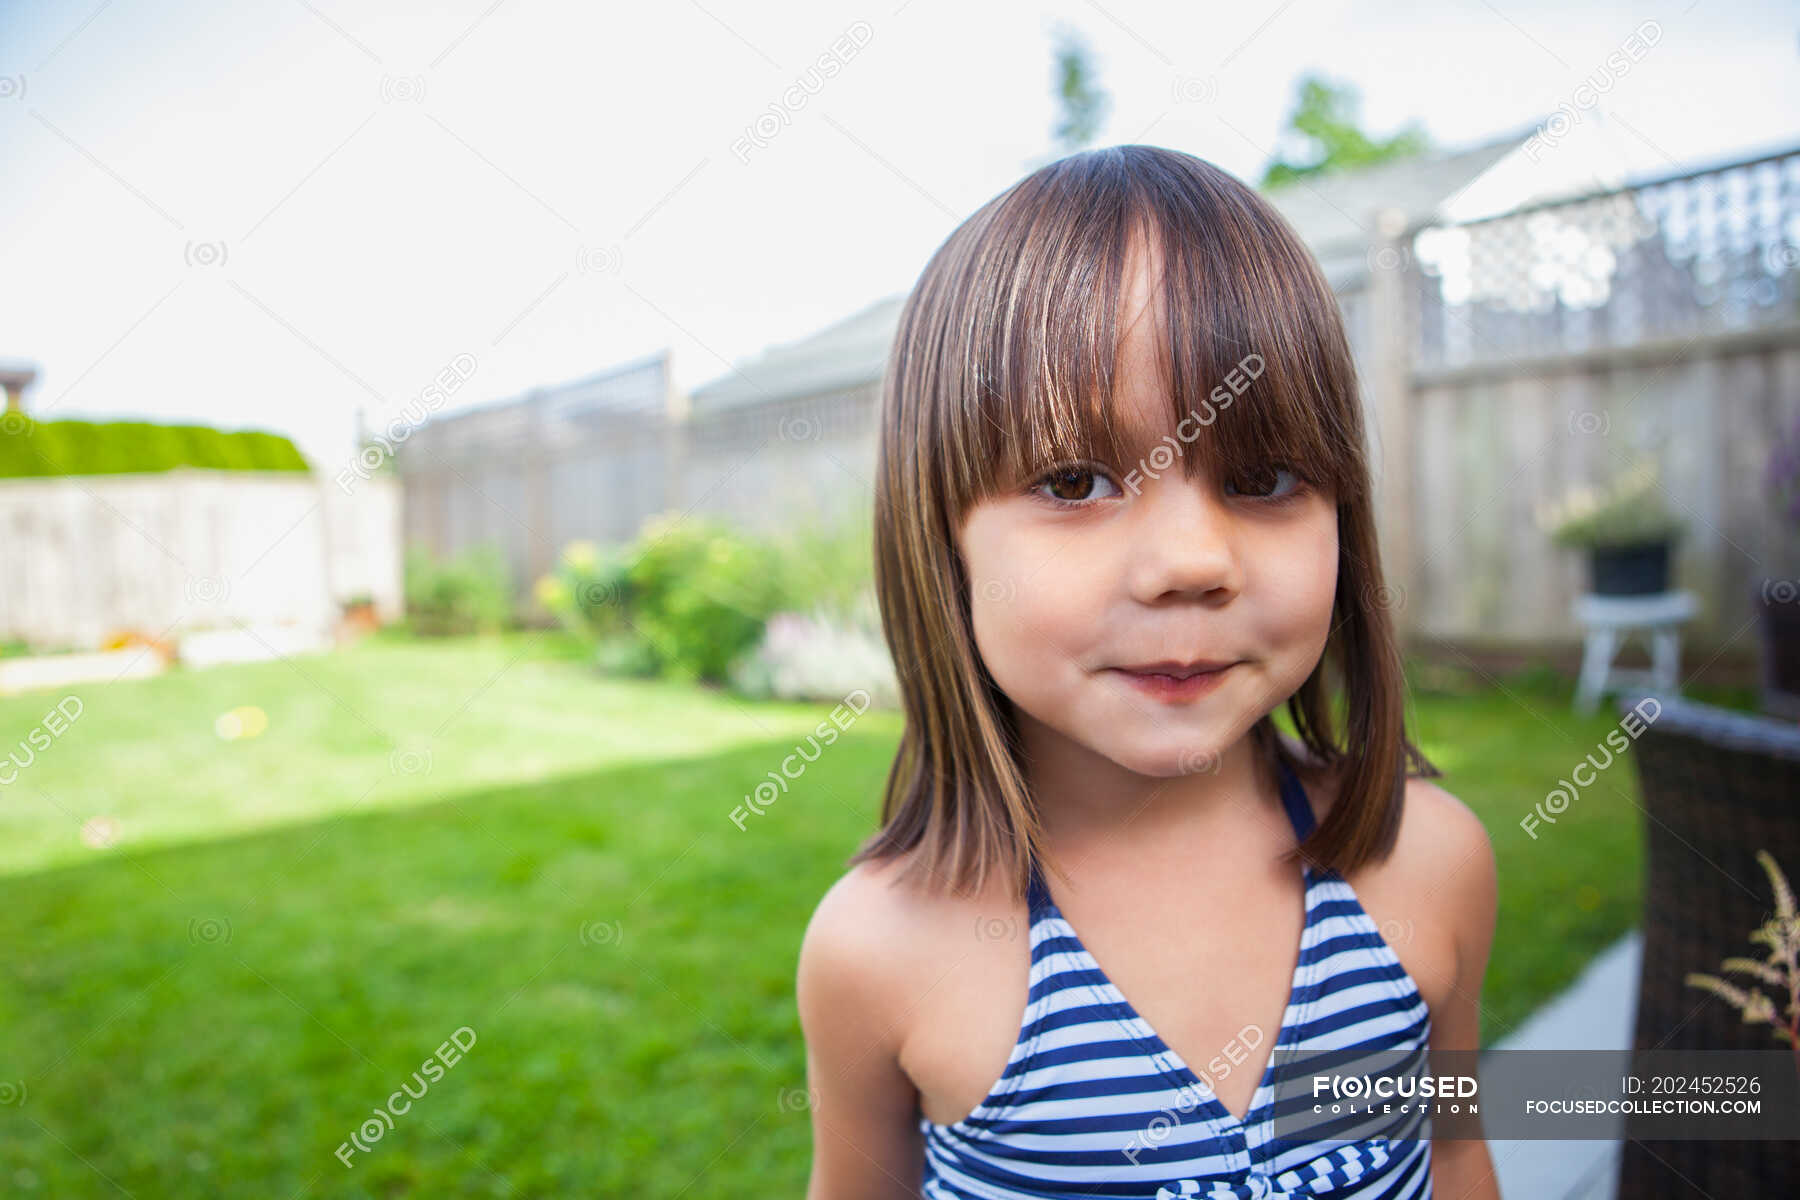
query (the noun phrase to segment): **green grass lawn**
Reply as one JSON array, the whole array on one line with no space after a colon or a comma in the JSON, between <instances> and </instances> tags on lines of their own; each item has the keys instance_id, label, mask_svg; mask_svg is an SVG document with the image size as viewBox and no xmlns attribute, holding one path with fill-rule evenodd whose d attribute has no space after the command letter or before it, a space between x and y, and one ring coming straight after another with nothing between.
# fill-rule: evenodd
<instances>
[{"instance_id":1,"label":"green grass lawn","mask_svg":"<svg viewBox=\"0 0 1800 1200\"><path fill-rule=\"evenodd\" d=\"M0 794L0 1191L20 1196L792 1196L803 1192L810 1142L792 978L798 942L813 906L872 822L899 727L893 714L865 714L764 813L735 827L729 814L825 714L824 706L750 704L705 689L599 680L550 643L515 636L434 645L384 638L329 656L81 688L83 714ZM1629 766L1617 767L1534 841L1518 821L1613 725L1568 715L1566 688L1520 679L1467 696L1420 696L1417 727L1454 791L1485 818L1500 860L1501 920L1488 986L1483 1039L1502 1035L1634 921L1641 840ZM337 1154L437 1048L466 1027L475 1043L364 1151ZM57 696L0 698L0 744L15 748ZM226 742L213 731L219 713L253 703L269 717L261 736Z\"/></svg>"}]
</instances>

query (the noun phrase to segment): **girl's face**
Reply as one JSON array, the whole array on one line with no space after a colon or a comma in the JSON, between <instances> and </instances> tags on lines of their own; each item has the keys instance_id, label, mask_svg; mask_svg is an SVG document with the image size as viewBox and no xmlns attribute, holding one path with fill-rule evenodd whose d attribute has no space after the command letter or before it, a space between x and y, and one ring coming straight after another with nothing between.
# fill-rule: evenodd
<instances>
[{"instance_id":1,"label":"girl's face","mask_svg":"<svg viewBox=\"0 0 1800 1200\"><path fill-rule=\"evenodd\" d=\"M1122 321L1129 323L1120 348L1116 415L1134 455L1129 462L1055 464L1029 488L988 496L967 513L956 541L971 583L972 630L984 664L1016 708L1027 748L1042 751L1046 739L1067 739L1143 776L1167 777L1207 770L1263 716L1299 688L1320 660L1330 631L1338 557L1336 504L1277 463L1244 479L1183 478L1179 461L1162 471L1148 456L1164 435L1190 445L1195 423L1178 430L1152 354L1159 328L1148 258L1141 250ZM1202 684L1173 689L1125 670L1166 662L1231 664Z\"/></svg>"}]
</instances>

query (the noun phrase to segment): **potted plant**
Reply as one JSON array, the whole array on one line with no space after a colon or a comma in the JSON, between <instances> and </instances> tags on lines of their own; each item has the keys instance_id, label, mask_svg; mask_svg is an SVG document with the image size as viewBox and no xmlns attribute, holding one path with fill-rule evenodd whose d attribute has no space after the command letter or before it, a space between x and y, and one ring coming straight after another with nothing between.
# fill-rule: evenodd
<instances>
[{"instance_id":1,"label":"potted plant","mask_svg":"<svg viewBox=\"0 0 1800 1200\"><path fill-rule=\"evenodd\" d=\"M342 613L345 626L349 631L357 633L368 633L378 628L379 621L373 597L367 593L358 593L342 601Z\"/></svg>"},{"instance_id":2,"label":"potted plant","mask_svg":"<svg viewBox=\"0 0 1800 1200\"><path fill-rule=\"evenodd\" d=\"M1587 551L1590 592L1602 595L1643 595L1669 591L1671 549L1683 533L1685 523L1665 505L1660 489L1657 466L1653 460L1643 460L1604 487L1577 486L1558 501L1539 507L1538 521L1557 544Z\"/></svg>"},{"instance_id":3,"label":"potted plant","mask_svg":"<svg viewBox=\"0 0 1800 1200\"><path fill-rule=\"evenodd\" d=\"M1787 437L1779 439L1770 454L1767 479L1776 512L1779 543L1776 556L1785 565L1786 573L1757 580L1752 603L1758 615L1761 650L1761 707L1771 715L1800 721L1800 552L1800 448L1800 418Z\"/></svg>"}]
</instances>

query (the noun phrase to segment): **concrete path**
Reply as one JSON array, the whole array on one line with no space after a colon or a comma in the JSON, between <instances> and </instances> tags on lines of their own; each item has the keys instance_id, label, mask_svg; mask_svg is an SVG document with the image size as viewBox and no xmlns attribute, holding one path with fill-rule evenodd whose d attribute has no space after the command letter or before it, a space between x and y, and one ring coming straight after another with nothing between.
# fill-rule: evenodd
<instances>
[{"instance_id":1,"label":"concrete path","mask_svg":"<svg viewBox=\"0 0 1800 1200\"><path fill-rule=\"evenodd\" d=\"M1512 1035L1493 1044L1489 1049L1626 1049L1631 1045L1641 947L1641 936L1635 929L1597 957L1567 990L1538 1010ZM1614 1200L1621 1141L1616 1140L1491 1140L1488 1145L1495 1164L1503 1200Z\"/></svg>"}]
</instances>

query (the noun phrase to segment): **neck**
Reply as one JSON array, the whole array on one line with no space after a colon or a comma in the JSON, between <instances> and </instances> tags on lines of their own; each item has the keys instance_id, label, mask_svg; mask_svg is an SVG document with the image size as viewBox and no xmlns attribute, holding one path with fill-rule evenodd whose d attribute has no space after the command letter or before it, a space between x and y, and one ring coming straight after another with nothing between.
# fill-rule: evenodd
<instances>
[{"instance_id":1,"label":"neck","mask_svg":"<svg viewBox=\"0 0 1800 1200\"><path fill-rule=\"evenodd\" d=\"M1096 847L1127 855L1155 855L1158 851L1187 852L1194 847L1267 846L1271 835L1291 843L1293 830L1280 801L1279 781L1252 734L1246 732L1208 764L1208 769L1170 777L1141 775L1021 713L1019 727L1027 782L1049 847L1054 851L1083 853Z\"/></svg>"}]
</instances>

